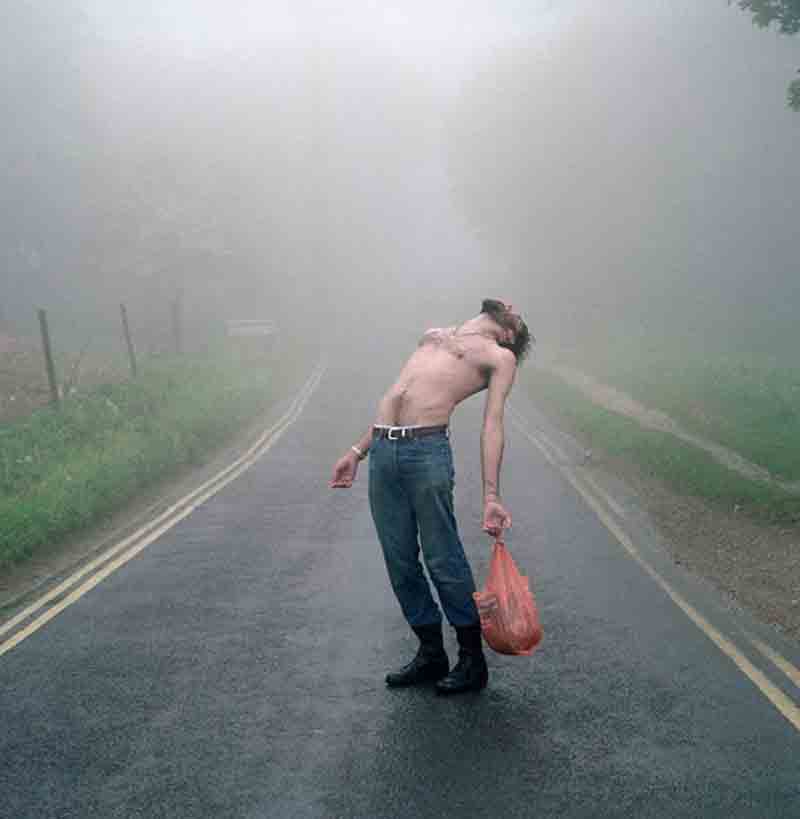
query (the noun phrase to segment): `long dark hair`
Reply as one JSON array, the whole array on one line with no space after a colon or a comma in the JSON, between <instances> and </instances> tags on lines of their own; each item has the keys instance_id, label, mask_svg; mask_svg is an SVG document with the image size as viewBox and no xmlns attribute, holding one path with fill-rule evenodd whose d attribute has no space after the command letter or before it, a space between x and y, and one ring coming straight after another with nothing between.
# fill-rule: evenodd
<instances>
[{"instance_id":1,"label":"long dark hair","mask_svg":"<svg viewBox=\"0 0 800 819\"><path fill-rule=\"evenodd\" d=\"M531 334L526 324L520 317L518 322L512 318L503 302L495 299L483 299L480 312L488 315L503 328L512 330L514 334L514 340L510 343L499 342L500 346L510 349L514 354L518 364L527 356L535 339Z\"/></svg>"}]
</instances>

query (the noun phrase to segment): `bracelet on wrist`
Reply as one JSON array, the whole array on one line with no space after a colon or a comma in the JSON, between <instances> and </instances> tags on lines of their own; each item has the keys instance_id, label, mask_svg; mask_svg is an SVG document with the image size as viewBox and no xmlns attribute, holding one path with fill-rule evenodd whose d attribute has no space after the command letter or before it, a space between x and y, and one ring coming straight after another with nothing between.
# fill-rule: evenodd
<instances>
[{"instance_id":1,"label":"bracelet on wrist","mask_svg":"<svg viewBox=\"0 0 800 819\"><path fill-rule=\"evenodd\" d=\"M363 460L366 458L367 452L366 452L355 445L351 446L351 450L357 455L359 460Z\"/></svg>"}]
</instances>

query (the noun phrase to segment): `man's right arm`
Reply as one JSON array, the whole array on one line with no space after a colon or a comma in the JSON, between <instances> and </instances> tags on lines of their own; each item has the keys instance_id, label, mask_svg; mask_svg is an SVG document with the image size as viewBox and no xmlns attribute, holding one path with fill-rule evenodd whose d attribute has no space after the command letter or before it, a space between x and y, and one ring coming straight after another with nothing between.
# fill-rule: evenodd
<instances>
[{"instance_id":1,"label":"man's right arm","mask_svg":"<svg viewBox=\"0 0 800 819\"><path fill-rule=\"evenodd\" d=\"M333 476L329 484L330 488L350 488L355 479L360 461L366 458L372 441L372 425L366 432L334 465Z\"/></svg>"}]
</instances>

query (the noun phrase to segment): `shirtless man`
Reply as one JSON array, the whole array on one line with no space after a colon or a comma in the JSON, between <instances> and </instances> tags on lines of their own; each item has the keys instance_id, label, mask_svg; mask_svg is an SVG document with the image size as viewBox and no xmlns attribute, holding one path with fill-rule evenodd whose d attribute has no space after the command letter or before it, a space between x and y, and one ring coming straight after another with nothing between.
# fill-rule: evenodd
<instances>
[{"instance_id":1,"label":"shirtless man","mask_svg":"<svg viewBox=\"0 0 800 819\"><path fill-rule=\"evenodd\" d=\"M482 528L495 539L511 524L511 516L499 497L499 477L504 441L504 407L519 364L531 346L528 328L510 304L488 299L483 301L480 314L456 327L427 330L396 381L379 403L376 421L334 466L331 488L351 488L360 462L369 454L369 495L370 507L392 586L406 619L421 643L418 653L409 664L385 677L388 686L404 686L435 680L438 693L446 694L485 688L489 679L482 647L479 616L472 596L476 586L458 534L453 508L453 463L447 429L451 414L459 403L480 391L487 390L481 440L481 457L484 503ZM425 563L448 621L456 629L460 659L451 672L443 644L441 615L419 561L420 543Z\"/></svg>"}]
</instances>

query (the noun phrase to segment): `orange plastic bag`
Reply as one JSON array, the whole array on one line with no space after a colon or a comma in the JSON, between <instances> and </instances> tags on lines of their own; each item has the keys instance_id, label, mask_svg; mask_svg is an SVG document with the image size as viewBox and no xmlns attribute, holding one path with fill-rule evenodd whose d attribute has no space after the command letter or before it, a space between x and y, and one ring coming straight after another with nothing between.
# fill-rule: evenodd
<instances>
[{"instance_id":1,"label":"orange plastic bag","mask_svg":"<svg viewBox=\"0 0 800 819\"><path fill-rule=\"evenodd\" d=\"M529 579L520 573L511 555L502 541L494 543L485 589L473 593L480 617L483 636L490 647L498 653L512 655L530 655L541 640L543 633L536 604L529 586Z\"/></svg>"}]
</instances>

